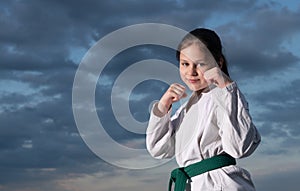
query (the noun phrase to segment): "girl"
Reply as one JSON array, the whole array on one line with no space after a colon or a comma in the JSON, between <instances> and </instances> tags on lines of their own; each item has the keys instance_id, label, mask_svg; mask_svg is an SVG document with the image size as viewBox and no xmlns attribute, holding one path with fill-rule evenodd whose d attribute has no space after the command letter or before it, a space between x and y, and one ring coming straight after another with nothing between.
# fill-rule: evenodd
<instances>
[{"instance_id":1,"label":"girl","mask_svg":"<svg viewBox=\"0 0 300 191\"><path fill-rule=\"evenodd\" d=\"M179 168L172 171L169 186L170 191L172 186L175 181L174 191L190 190L195 191L217 190L240 191L251 191L255 189L248 172L236 165L235 159L248 156L254 152L260 142L260 136L250 117L247 103L243 95L238 88L236 83L231 80L228 73L226 60L222 52L222 47L220 39L214 31L208 29L200 28L192 31L184 37L178 47L177 54L181 79L193 92L188 102L182 105L171 118L172 103L179 101L182 98L188 96L185 92L185 86L177 83L172 84L157 103L153 105L147 130L146 144L149 152L152 156L159 159L172 157L175 155Z\"/></svg>"}]
</instances>

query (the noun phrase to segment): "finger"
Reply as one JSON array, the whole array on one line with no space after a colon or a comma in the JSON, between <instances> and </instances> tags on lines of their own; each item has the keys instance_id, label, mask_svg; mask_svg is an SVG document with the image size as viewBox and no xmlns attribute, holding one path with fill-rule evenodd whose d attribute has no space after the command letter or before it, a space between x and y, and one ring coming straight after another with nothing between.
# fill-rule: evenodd
<instances>
[{"instance_id":1,"label":"finger","mask_svg":"<svg viewBox=\"0 0 300 191\"><path fill-rule=\"evenodd\" d=\"M172 91L178 95L180 96L183 95L184 91L181 89L174 88L170 91Z\"/></svg>"},{"instance_id":2,"label":"finger","mask_svg":"<svg viewBox=\"0 0 300 191\"><path fill-rule=\"evenodd\" d=\"M172 102L175 102L180 100L180 99L187 96L187 95L184 91L180 91L174 88L170 88L169 93L170 98L171 96Z\"/></svg>"},{"instance_id":3,"label":"finger","mask_svg":"<svg viewBox=\"0 0 300 191\"><path fill-rule=\"evenodd\" d=\"M173 100L179 100L182 96L184 92L182 92L174 90L170 90L170 94Z\"/></svg>"},{"instance_id":4,"label":"finger","mask_svg":"<svg viewBox=\"0 0 300 191\"><path fill-rule=\"evenodd\" d=\"M204 73L204 78L206 79L210 79L215 78L218 74L219 76L219 69L216 67L213 68L209 70Z\"/></svg>"},{"instance_id":5,"label":"finger","mask_svg":"<svg viewBox=\"0 0 300 191\"><path fill-rule=\"evenodd\" d=\"M178 89L181 90L185 91L183 90L185 90L185 86L182 85L177 83L175 83L170 86Z\"/></svg>"},{"instance_id":6,"label":"finger","mask_svg":"<svg viewBox=\"0 0 300 191\"><path fill-rule=\"evenodd\" d=\"M171 86L170 89L172 91L179 95L183 95L185 91L185 87L181 85L177 84L175 84Z\"/></svg>"},{"instance_id":7,"label":"finger","mask_svg":"<svg viewBox=\"0 0 300 191\"><path fill-rule=\"evenodd\" d=\"M172 96L172 101L175 102L180 100L181 98L181 96L175 93L173 93Z\"/></svg>"},{"instance_id":8,"label":"finger","mask_svg":"<svg viewBox=\"0 0 300 191\"><path fill-rule=\"evenodd\" d=\"M208 71L204 74L204 78L206 79L208 83L217 85L218 86L222 88L223 86L224 88L225 83L225 79L224 77L226 76L221 70L219 67L215 67Z\"/></svg>"},{"instance_id":9,"label":"finger","mask_svg":"<svg viewBox=\"0 0 300 191\"><path fill-rule=\"evenodd\" d=\"M188 96L187 93L184 92L184 93L181 98L184 98Z\"/></svg>"}]
</instances>

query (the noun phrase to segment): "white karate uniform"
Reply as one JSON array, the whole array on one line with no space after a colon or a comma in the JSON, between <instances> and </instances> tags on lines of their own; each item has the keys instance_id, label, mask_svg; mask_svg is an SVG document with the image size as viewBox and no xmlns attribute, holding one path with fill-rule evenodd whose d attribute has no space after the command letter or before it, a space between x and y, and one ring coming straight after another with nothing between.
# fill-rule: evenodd
<instances>
[{"instance_id":1,"label":"white karate uniform","mask_svg":"<svg viewBox=\"0 0 300 191\"><path fill-rule=\"evenodd\" d=\"M164 115L159 112L157 103L153 106L147 130L146 145L149 152L152 156L159 159L175 157L179 167L184 167L225 152L235 158L240 158L248 156L255 150L260 142L260 136L250 117L247 102L234 81L233 83L224 88L220 88L216 87L212 90L197 96L193 95L191 99L193 104L187 108L190 103L183 104L171 118L171 111ZM232 165L207 172L203 174L192 177L187 185L186 190L197 191L219 190L238 191L249 191L255 190L249 173L245 170L235 165Z\"/></svg>"}]
</instances>

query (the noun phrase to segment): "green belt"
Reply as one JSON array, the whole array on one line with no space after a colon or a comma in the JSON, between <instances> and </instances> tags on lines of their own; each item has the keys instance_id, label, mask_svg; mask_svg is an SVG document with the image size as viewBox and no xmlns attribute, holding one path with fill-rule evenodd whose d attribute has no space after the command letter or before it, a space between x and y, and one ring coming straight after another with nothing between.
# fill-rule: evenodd
<instances>
[{"instance_id":1,"label":"green belt","mask_svg":"<svg viewBox=\"0 0 300 191\"><path fill-rule=\"evenodd\" d=\"M234 165L236 164L236 160L234 158L227 154L221 154L201 161L194 164L188 165L190 166L174 169L171 173L171 175L169 183L169 189L167 190L171 191L172 184L174 181L175 185L174 191L184 191L185 189L186 183L188 179L197 175L216 169L220 168L225 166Z\"/></svg>"}]
</instances>

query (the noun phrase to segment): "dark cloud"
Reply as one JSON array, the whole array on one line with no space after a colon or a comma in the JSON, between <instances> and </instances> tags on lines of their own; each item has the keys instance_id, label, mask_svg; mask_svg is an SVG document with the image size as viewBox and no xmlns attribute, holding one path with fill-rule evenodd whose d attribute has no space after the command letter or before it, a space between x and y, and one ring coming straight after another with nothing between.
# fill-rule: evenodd
<instances>
[{"instance_id":1,"label":"dark cloud","mask_svg":"<svg viewBox=\"0 0 300 191\"><path fill-rule=\"evenodd\" d=\"M290 122L299 122L298 116L297 114L300 108L299 96L298 96L300 92L298 88L300 84L300 80L298 79L293 81L288 85L284 85L278 89L269 91L262 91L251 97L256 101L258 105L261 105L265 107L266 111L264 111L264 115L258 118L258 119L262 121L275 122L289 123Z\"/></svg>"},{"instance_id":2,"label":"dark cloud","mask_svg":"<svg viewBox=\"0 0 300 191\"><path fill-rule=\"evenodd\" d=\"M264 150L263 153L267 155L276 155L283 154L291 152L294 153L299 152L299 146L300 144L299 139L300 131L298 127L300 126L299 114L300 110L299 93L300 93L298 88L300 84L300 80L298 79L291 82L287 85L283 85L279 88L274 90L268 91L261 91L255 95L251 95L253 101L255 105L259 105L261 109L257 111L255 118L259 125L260 132L265 138L269 138L274 141L279 141L278 146L273 150Z\"/></svg>"},{"instance_id":3,"label":"dark cloud","mask_svg":"<svg viewBox=\"0 0 300 191\"><path fill-rule=\"evenodd\" d=\"M1 175L0 185L11 187L10 185L19 185L20 187L27 186L34 188L39 185L55 184L55 181L60 179L83 176L88 173L95 173L100 171L107 172L113 172L113 168L103 162L91 152L83 142L77 131L73 118L70 105L63 99L55 99L42 102L32 107L27 106L19 108L13 111L6 111L0 114L0 118L1 124L5 124L5 126L1 125L0 144L1 153L0 158L0 163Z\"/></svg>"},{"instance_id":4,"label":"dark cloud","mask_svg":"<svg viewBox=\"0 0 300 191\"><path fill-rule=\"evenodd\" d=\"M253 6L254 10L249 12L246 16L237 21L229 23L219 28L224 36L225 52L228 57L235 76L240 79L252 78L256 76L265 75L269 75L277 71L295 66L299 61L299 55L296 55L289 50L282 47L282 45L300 33L300 24L298 18L300 15L299 11L294 11L284 8L278 10L274 9L269 5L265 6Z\"/></svg>"}]
</instances>

